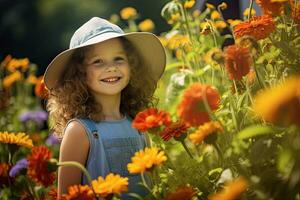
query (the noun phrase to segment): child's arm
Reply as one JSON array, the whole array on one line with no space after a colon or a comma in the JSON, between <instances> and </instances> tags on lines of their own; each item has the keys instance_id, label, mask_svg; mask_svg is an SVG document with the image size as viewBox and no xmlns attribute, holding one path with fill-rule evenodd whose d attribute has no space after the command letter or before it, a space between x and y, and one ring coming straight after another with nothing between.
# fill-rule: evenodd
<instances>
[{"instance_id":1,"label":"child's arm","mask_svg":"<svg viewBox=\"0 0 300 200\"><path fill-rule=\"evenodd\" d=\"M63 138L60 149L60 153L59 160L60 162L67 161L75 161L85 165L88 153L89 147L89 141L86 134L84 127L80 123L76 121L71 121L68 125L65 130ZM60 167L58 170L58 196L67 193L67 188L72 185L79 184L81 183L82 172L79 168L75 167L69 167Z\"/></svg>"}]
</instances>

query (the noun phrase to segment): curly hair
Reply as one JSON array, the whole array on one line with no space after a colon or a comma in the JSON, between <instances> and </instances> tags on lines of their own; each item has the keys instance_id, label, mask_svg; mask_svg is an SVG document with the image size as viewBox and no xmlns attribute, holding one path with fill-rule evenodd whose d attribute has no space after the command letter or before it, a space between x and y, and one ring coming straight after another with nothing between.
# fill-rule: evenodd
<instances>
[{"instance_id":1,"label":"curly hair","mask_svg":"<svg viewBox=\"0 0 300 200\"><path fill-rule=\"evenodd\" d=\"M98 122L104 119L102 115L101 116L102 107L96 104L94 98L88 88L87 83L87 76L85 67L83 67L83 62L86 54L89 50L90 47L84 47L75 51L68 64L68 70L65 71L58 84L55 88L51 89L47 105L47 109L49 113L51 123L50 126L59 137L63 136L64 129L68 121L74 118L88 118ZM130 67L130 80L127 86L122 90L121 95L120 112L129 115L132 119L140 111L149 107L153 106L157 103L157 99L153 95L156 88L156 82L153 77L149 76L149 67L145 66L135 47L124 37L119 37L120 40L127 55Z\"/></svg>"}]
</instances>

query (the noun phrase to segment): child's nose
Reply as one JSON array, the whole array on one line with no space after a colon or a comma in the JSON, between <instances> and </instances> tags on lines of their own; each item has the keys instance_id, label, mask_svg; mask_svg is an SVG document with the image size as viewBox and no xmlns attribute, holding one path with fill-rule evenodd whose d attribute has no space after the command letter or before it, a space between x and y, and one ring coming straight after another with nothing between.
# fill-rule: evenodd
<instances>
[{"instance_id":1,"label":"child's nose","mask_svg":"<svg viewBox=\"0 0 300 200\"><path fill-rule=\"evenodd\" d=\"M107 72L113 72L117 71L117 67L116 64L112 63L108 63L110 64L107 64L106 69Z\"/></svg>"}]
</instances>

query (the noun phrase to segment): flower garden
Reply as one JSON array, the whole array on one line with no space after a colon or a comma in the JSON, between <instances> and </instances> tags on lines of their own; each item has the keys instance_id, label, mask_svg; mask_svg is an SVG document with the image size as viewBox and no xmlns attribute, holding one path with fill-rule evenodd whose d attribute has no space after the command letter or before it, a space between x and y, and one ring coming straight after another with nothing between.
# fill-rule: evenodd
<instances>
[{"instance_id":1,"label":"flower garden","mask_svg":"<svg viewBox=\"0 0 300 200\"><path fill-rule=\"evenodd\" d=\"M195 0L172 0L165 5L160 13L173 28L159 36L167 52L168 63L164 74L158 85L155 95L159 100L157 106L138 113L132 123L133 127L150 136L152 146L136 153L127 167L130 174L141 174L143 187L149 190L149 194L145 199L186 200L285 199L300 199L300 44L300 3L295 0L255 0L264 14L258 17L252 8L253 0L245 11L243 20L224 20L222 13L228 6L224 2L216 7L208 3L203 11L193 10ZM9 55L1 62L0 70L0 199L44 200L57 199L56 180L58 166L72 165L80 167L91 185L75 185L70 187L68 191L61 199L66 200L119 199L120 195L127 190L128 178L113 173L92 181L83 165L72 162L58 163L59 139L47 128L51 122L45 109L48 92L43 83L43 77L36 77L37 66L26 58L14 58ZM121 10L120 15L113 15L111 21L117 24L120 19L128 22L127 31L152 31L156 25L149 19L137 24L138 12L130 6ZM224 40L233 39L234 44L223 47ZM152 177L151 185L144 180L145 173ZM135 194L131 194L133 198L144 199ZM225 34L225 29L230 31Z\"/></svg>"}]
</instances>

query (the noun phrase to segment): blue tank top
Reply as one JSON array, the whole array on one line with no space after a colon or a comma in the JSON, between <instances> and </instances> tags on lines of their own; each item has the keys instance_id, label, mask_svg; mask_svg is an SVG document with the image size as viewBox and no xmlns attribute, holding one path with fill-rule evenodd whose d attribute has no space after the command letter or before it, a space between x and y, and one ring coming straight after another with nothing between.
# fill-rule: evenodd
<instances>
[{"instance_id":1,"label":"blue tank top","mask_svg":"<svg viewBox=\"0 0 300 200\"><path fill-rule=\"evenodd\" d=\"M85 166L90 174L92 179L96 179L100 176L104 177L110 173L118 174L123 177L128 177L129 181L128 192L123 194L121 197L122 200L130 200L136 199L128 196L128 193L136 193L142 197L148 194L147 190L142 186L138 184L141 180L140 174L130 174L127 169L127 164L131 162L131 157L138 151L145 148L147 142L144 134L140 134L136 129L132 128L131 119L125 115L124 119L113 121L107 121L95 122L89 119L72 119L80 122L85 128L90 144L88 156ZM83 174L82 181L82 185L88 184L87 178ZM149 177L146 177L147 181L150 181Z\"/></svg>"}]
</instances>

